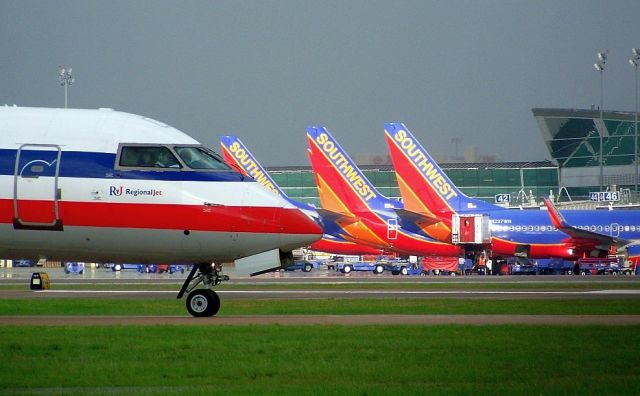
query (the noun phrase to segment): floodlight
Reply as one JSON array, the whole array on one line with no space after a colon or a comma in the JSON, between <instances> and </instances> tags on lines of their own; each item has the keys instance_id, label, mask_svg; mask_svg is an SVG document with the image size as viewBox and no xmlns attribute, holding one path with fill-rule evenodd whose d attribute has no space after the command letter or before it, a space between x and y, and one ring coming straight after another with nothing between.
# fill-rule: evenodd
<instances>
[{"instance_id":1,"label":"floodlight","mask_svg":"<svg viewBox=\"0 0 640 396\"><path fill-rule=\"evenodd\" d=\"M605 63L607 58L607 57L606 53L599 52L597 55L599 60L603 63Z\"/></svg>"},{"instance_id":2,"label":"floodlight","mask_svg":"<svg viewBox=\"0 0 640 396\"><path fill-rule=\"evenodd\" d=\"M59 66L59 80L60 84L64 87L65 97L65 108L67 108L67 90L68 86L74 83L75 79L72 74L72 68L68 68L68 69L62 66Z\"/></svg>"}]
</instances>

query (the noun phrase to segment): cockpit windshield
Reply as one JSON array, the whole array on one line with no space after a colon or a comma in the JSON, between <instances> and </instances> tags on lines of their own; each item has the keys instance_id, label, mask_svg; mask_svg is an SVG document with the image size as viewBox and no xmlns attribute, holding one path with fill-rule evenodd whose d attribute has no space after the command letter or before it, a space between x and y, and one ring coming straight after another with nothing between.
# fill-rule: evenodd
<instances>
[{"instance_id":1,"label":"cockpit windshield","mask_svg":"<svg viewBox=\"0 0 640 396\"><path fill-rule=\"evenodd\" d=\"M122 147L119 165L123 167L150 168L182 168L178 161L168 148L163 146L126 146Z\"/></svg>"},{"instance_id":2,"label":"cockpit windshield","mask_svg":"<svg viewBox=\"0 0 640 396\"><path fill-rule=\"evenodd\" d=\"M180 157L183 162L189 167L193 169L204 170L232 170L216 153L201 146L174 146L174 150Z\"/></svg>"}]
</instances>

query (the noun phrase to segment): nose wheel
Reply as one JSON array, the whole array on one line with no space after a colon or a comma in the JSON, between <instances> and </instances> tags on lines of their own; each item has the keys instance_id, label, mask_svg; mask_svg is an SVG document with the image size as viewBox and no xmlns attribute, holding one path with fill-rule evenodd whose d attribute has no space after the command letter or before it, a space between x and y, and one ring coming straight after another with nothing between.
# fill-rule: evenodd
<instances>
[{"instance_id":1,"label":"nose wheel","mask_svg":"<svg viewBox=\"0 0 640 396\"><path fill-rule=\"evenodd\" d=\"M197 317L207 317L216 315L220 307L220 301L219 297L215 291L208 289L197 289L188 294L186 302L187 309L192 316Z\"/></svg>"},{"instance_id":2,"label":"nose wheel","mask_svg":"<svg viewBox=\"0 0 640 396\"><path fill-rule=\"evenodd\" d=\"M194 265L177 295L178 300L186 293L188 294L186 302L186 306L189 313L195 317L208 317L216 315L219 310L221 304L220 299L217 293L210 289L224 281L229 280L228 276L222 274L222 268L220 264L202 263ZM201 282L205 288L195 289Z\"/></svg>"}]
</instances>

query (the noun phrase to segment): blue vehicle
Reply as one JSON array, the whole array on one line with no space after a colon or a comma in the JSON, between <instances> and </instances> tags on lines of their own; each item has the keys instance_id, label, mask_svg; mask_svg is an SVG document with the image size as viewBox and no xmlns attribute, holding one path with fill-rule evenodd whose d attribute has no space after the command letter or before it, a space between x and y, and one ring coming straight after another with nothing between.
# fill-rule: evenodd
<instances>
[{"instance_id":1,"label":"blue vehicle","mask_svg":"<svg viewBox=\"0 0 640 396\"><path fill-rule=\"evenodd\" d=\"M579 270L580 275L607 275L630 274L634 271L629 267L625 267L622 259L615 257L611 257L609 258L587 258L579 260Z\"/></svg>"},{"instance_id":2,"label":"blue vehicle","mask_svg":"<svg viewBox=\"0 0 640 396\"><path fill-rule=\"evenodd\" d=\"M554 275L574 275L574 267L575 263L572 261L556 258L550 259L541 259L535 260L539 274Z\"/></svg>"},{"instance_id":3,"label":"blue vehicle","mask_svg":"<svg viewBox=\"0 0 640 396\"><path fill-rule=\"evenodd\" d=\"M169 265L169 267L168 272L171 274L178 272L179 272L182 274L184 274L185 270L185 266L183 265L179 265L171 264L173 265Z\"/></svg>"},{"instance_id":4,"label":"blue vehicle","mask_svg":"<svg viewBox=\"0 0 640 396\"><path fill-rule=\"evenodd\" d=\"M536 265L532 263L527 259L523 257L512 257L507 260L509 266L509 270L511 275L536 275L538 271Z\"/></svg>"},{"instance_id":5,"label":"blue vehicle","mask_svg":"<svg viewBox=\"0 0 640 396\"><path fill-rule=\"evenodd\" d=\"M419 275L424 275L424 272L421 266L416 263L403 262L399 262L391 266L391 273L394 275L405 275L412 276Z\"/></svg>"},{"instance_id":6,"label":"blue vehicle","mask_svg":"<svg viewBox=\"0 0 640 396\"><path fill-rule=\"evenodd\" d=\"M64 272L67 274L73 273L78 274L83 274L84 270L84 263L74 262L67 262L65 263Z\"/></svg>"},{"instance_id":7,"label":"blue vehicle","mask_svg":"<svg viewBox=\"0 0 640 396\"><path fill-rule=\"evenodd\" d=\"M13 264L12 262L13 267L32 267L36 265L37 261L38 260L27 260L22 259L18 260L13 260Z\"/></svg>"},{"instance_id":8,"label":"blue vehicle","mask_svg":"<svg viewBox=\"0 0 640 396\"><path fill-rule=\"evenodd\" d=\"M369 262L358 261L354 262L338 263L336 267L339 272L346 274L350 273L353 271L372 272L376 274L382 274L385 269L384 263L378 262Z\"/></svg>"},{"instance_id":9,"label":"blue vehicle","mask_svg":"<svg viewBox=\"0 0 640 396\"><path fill-rule=\"evenodd\" d=\"M285 268L285 271L290 271L301 270L304 272L309 272L315 269L320 269L320 262L316 260L294 260L293 264Z\"/></svg>"}]
</instances>

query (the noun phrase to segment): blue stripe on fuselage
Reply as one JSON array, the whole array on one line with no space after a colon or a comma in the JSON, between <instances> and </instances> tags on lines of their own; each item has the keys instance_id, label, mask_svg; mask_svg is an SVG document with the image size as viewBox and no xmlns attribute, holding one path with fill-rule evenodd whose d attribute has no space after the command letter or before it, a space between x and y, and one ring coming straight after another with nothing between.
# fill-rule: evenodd
<instances>
[{"instance_id":1,"label":"blue stripe on fuselage","mask_svg":"<svg viewBox=\"0 0 640 396\"><path fill-rule=\"evenodd\" d=\"M111 153L84 152L72 151L62 151L60 163L59 177L80 178L104 178L158 180L175 181L255 181L247 178L232 170L226 171L202 171L198 170L180 171L157 168L146 170L115 170L114 167L116 155ZM47 151L21 150L20 166L38 159L44 160L43 172L38 176L55 176L55 166L53 162L57 156L57 151ZM0 149L0 175L14 175L14 170L17 150L5 149Z\"/></svg>"},{"instance_id":2,"label":"blue stripe on fuselage","mask_svg":"<svg viewBox=\"0 0 640 396\"><path fill-rule=\"evenodd\" d=\"M548 212L543 210L513 210L509 209L488 212L492 222L492 236L520 243L539 244L552 244L559 243L567 239L568 235L556 229L552 224ZM571 226L584 229L604 235L617 237L630 240L640 239L640 211L624 210L563 210L562 214Z\"/></svg>"}]
</instances>

